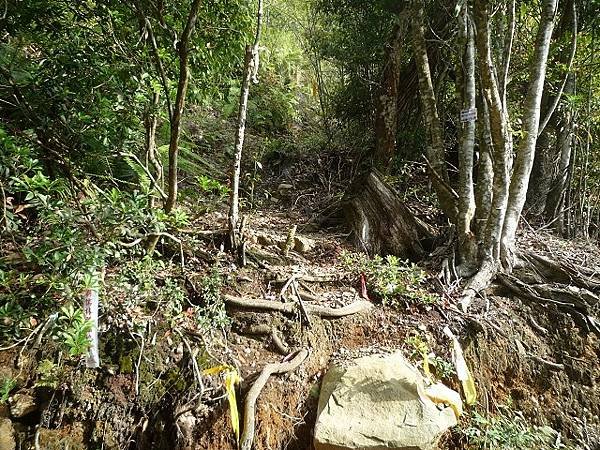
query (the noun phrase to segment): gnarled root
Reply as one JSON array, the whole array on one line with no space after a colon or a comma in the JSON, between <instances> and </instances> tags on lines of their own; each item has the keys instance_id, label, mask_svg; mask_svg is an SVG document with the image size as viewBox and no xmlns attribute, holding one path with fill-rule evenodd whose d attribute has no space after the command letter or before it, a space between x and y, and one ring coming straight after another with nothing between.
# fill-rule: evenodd
<instances>
[{"instance_id":1,"label":"gnarled root","mask_svg":"<svg viewBox=\"0 0 600 450\"><path fill-rule=\"evenodd\" d=\"M570 314L578 325L589 331L594 331L600 334L600 324L592 314L600 308L600 297L588 289L570 285L555 283L531 284L526 283L515 276L507 274L499 274L498 279L503 285L516 295L523 299L543 303L551 303L556 305L560 309Z\"/></svg>"},{"instance_id":2,"label":"gnarled root","mask_svg":"<svg viewBox=\"0 0 600 450\"><path fill-rule=\"evenodd\" d=\"M294 314L297 310L297 304L293 303L281 303L273 301L256 299L246 299L229 295L224 295L223 297L226 305L246 309L264 311L277 311L286 314ZM367 301L356 301L348 305L340 308L335 308L306 304L305 306L306 312L323 318L339 318L365 311L373 307L371 303Z\"/></svg>"},{"instance_id":3,"label":"gnarled root","mask_svg":"<svg viewBox=\"0 0 600 450\"><path fill-rule=\"evenodd\" d=\"M271 375L287 373L294 370L304 362L309 353L307 349L302 349L295 353L289 355L285 358L284 362L268 364L264 367L259 376L250 389L247 394L244 406L243 432L240 441L240 446L241 450L251 450L255 431L255 412L257 399L268 380Z\"/></svg>"}]
</instances>

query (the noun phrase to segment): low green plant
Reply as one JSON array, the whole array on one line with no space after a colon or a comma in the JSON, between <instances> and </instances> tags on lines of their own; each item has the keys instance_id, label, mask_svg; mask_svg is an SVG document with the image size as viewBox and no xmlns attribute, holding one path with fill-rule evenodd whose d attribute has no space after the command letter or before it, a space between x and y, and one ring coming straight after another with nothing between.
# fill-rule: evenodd
<instances>
[{"instance_id":1,"label":"low green plant","mask_svg":"<svg viewBox=\"0 0 600 450\"><path fill-rule=\"evenodd\" d=\"M4 340L15 337L20 337L23 326L22 326L26 318L25 312L21 306L12 299L7 299L8 301L4 304L0 306L0 337Z\"/></svg>"},{"instance_id":2,"label":"low green plant","mask_svg":"<svg viewBox=\"0 0 600 450\"><path fill-rule=\"evenodd\" d=\"M60 308L60 313L57 320L57 329L55 335L60 341L61 345L66 348L70 356L77 357L86 353L90 345L90 341L88 337L88 333L92 328L93 325L91 321L85 320L82 310L79 308L75 308L71 303Z\"/></svg>"},{"instance_id":3,"label":"low green plant","mask_svg":"<svg viewBox=\"0 0 600 450\"><path fill-rule=\"evenodd\" d=\"M11 377L4 377L0 383L0 404L3 404L7 402L11 392L16 386L16 379Z\"/></svg>"},{"instance_id":4,"label":"low green plant","mask_svg":"<svg viewBox=\"0 0 600 450\"><path fill-rule=\"evenodd\" d=\"M417 303L435 303L439 298L423 289L423 284L426 279L426 273L416 265L402 260L395 256L391 255L384 257L377 255L370 259L366 254L345 252L342 255L342 262L347 269L364 275L369 289L386 304L398 307L400 298Z\"/></svg>"},{"instance_id":5,"label":"low green plant","mask_svg":"<svg viewBox=\"0 0 600 450\"><path fill-rule=\"evenodd\" d=\"M204 306L197 310L196 317L200 328L208 329L215 328L222 328L228 325L230 321L225 309L225 305L221 296L221 290L223 285L223 281L218 267L214 266L209 273L202 278L200 284L200 294L202 295Z\"/></svg>"},{"instance_id":6,"label":"low green plant","mask_svg":"<svg viewBox=\"0 0 600 450\"><path fill-rule=\"evenodd\" d=\"M226 198L229 193L229 187L217 180L213 178L209 177L205 175L201 175L196 177L196 179L198 186L202 192L211 194L215 195L221 199Z\"/></svg>"},{"instance_id":7,"label":"low green plant","mask_svg":"<svg viewBox=\"0 0 600 450\"><path fill-rule=\"evenodd\" d=\"M51 360L45 359L38 364L37 373L38 377L35 384L38 387L46 387L52 389L57 389L60 383L61 373L61 368L56 364L54 364Z\"/></svg>"},{"instance_id":8,"label":"low green plant","mask_svg":"<svg viewBox=\"0 0 600 450\"><path fill-rule=\"evenodd\" d=\"M501 406L497 415L486 417L474 411L471 417L470 426L463 430L470 448L474 449L507 450L547 450L560 448L565 449L571 448L557 440L557 432L548 426L534 426L528 423L521 412L513 410L506 406Z\"/></svg>"}]
</instances>

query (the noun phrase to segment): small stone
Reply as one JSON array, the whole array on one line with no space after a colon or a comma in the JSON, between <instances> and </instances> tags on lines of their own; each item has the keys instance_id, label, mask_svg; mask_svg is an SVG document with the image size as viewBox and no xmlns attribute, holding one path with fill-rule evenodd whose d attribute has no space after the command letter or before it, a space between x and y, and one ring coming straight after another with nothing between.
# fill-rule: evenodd
<instances>
[{"instance_id":1,"label":"small stone","mask_svg":"<svg viewBox=\"0 0 600 450\"><path fill-rule=\"evenodd\" d=\"M278 187L277 190L281 193L285 193L290 190L293 189L293 185L285 183L281 183Z\"/></svg>"},{"instance_id":2,"label":"small stone","mask_svg":"<svg viewBox=\"0 0 600 450\"><path fill-rule=\"evenodd\" d=\"M260 245L267 246L273 245L275 242L270 236L262 234L261 234L257 236L257 241Z\"/></svg>"},{"instance_id":3,"label":"small stone","mask_svg":"<svg viewBox=\"0 0 600 450\"><path fill-rule=\"evenodd\" d=\"M11 397L10 402L10 412L13 418L21 418L37 410L37 405L35 404L35 400L31 395L24 393L18 393Z\"/></svg>"},{"instance_id":4,"label":"small stone","mask_svg":"<svg viewBox=\"0 0 600 450\"><path fill-rule=\"evenodd\" d=\"M16 446L15 433L14 427L10 419L4 418L0 418L0 450L15 450Z\"/></svg>"},{"instance_id":5,"label":"small stone","mask_svg":"<svg viewBox=\"0 0 600 450\"><path fill-rule=\"evenodd\" d=\"M310 251L314 247L315 243L313 240L308 238L296 235L295 237L294 246L294 250L300 253L306 253Z\"/></svg>"}]
</instances>

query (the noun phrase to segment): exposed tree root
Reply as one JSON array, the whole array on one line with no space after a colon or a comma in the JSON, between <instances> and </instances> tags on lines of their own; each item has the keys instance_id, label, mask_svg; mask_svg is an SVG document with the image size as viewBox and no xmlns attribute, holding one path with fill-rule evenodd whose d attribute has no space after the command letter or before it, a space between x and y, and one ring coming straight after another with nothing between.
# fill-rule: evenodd
<instances>
[{"instance_id":1,"label":"exposed tree root","mask_svg":"<svg viewBox=\"0 0 600 450\"><path fill-rule=\"evenodd\" d=\"M256 401L261 392L271 375L287 373L294 370L304 362L309 353L307 349L303 349L286 357L284 362L267 364L263 369L257 379L249 390L245 401L243 415L243 430L240 442L240 450L251 450L254 437L255 427L255 417Z\"/></svg>"},{"instance_id":2,"label":"exposed tree root","mask_svg":"<svg viewBox=\"0 0 600 450\"><path fill-rule=\"evenodd\" d=\"M273 344L279 353L283 355L288 355L290 351L287 345L282 341L277 332L277 328L275 326L263 325L255 325L257 326L252 326L243 331L246 333L257 335L266 335L270 336Z\"/></svg>"},{"instance_id":3,"label":"exposed tree root","mask_svg":"<svg viewBox=\"0 0 600 450\"><path fill-rule=\"evenodd\" d=\"M497 265L490 261L488 262L484 262L481 267L475 275L469 279L463 291L463 295L459 301L460 307L466 312L474 298L481 292L487 288L495 278L499 271L498 265Z\"/></svg>"},{"instance_id":4,"label":"exposed tree root","mask_svg":"<svg viewBox=\"0 0 600 450\"><path fill-rule=\"evenodd\" d=\"M600 298L595 294L587 289L571 285L543 283L545 284L529 284L524 282L520 279L513 275L505 274L499 274L498 278L501 283L513 293L523 299L535 301L541 303L551 303L556 305L560 309L572 315L573 319L582 327L588 331L594 331L600 334L600 325L597 320L592 314L600 307Z\"/></svg>"},{"instance_id":5,"label":"exposed tree root","mask_svg":"<svg viewBox=\"0 0 600 450\"><path fill-rule=\"evenodd\" d=\"M554 282L577 285L577 286L591 290L600 290L600 277L586 268L575 265L568 261L551 259L533 252L524 252L519 255L522 260L527 262L535 272L535 274L543 279L538 282ZM523 268L527 269L527 265Z\"/></svg>"},{"instance_id":6,"label":"exposed tree root","mask_svg":"<svg viewBox=\"0 0 600 450\"><path fill-rule=\"evenodd\" d=\"M589 331L594 331L600 333L600 324L595 316L600 312L600 297L596 292L600 292L600 278L585 269L567 261L551 259L529 251L518 254L519 264L509 273L501 271L498 266L491 263L484 263L478 272L467 283L460 301L461 308L466 311L472 301L478 293L484 290L496 279L513 294L525 300L530 300L546 304L554 304L560 309L570 314L578 325Z\"/></svg>"},{"instance_id":7,"label":"exposed tree root","mask_svg":"<svg viewBox=\"0 0 600 450\"><path fill-rule=\"evenodd\" d=\"M245 309L263 311L277 311L286 314L292 314L296 312L298 305L294 303L281 303L273 301L256 299L246 299L229 295L224 295L223 297L226 305ZM306 312L323 318L339 318L365 311L373 307L372 303L365 301L357 301L340 308L335 308L306 304L305 306Z\"/></svg>"}]
</instances>

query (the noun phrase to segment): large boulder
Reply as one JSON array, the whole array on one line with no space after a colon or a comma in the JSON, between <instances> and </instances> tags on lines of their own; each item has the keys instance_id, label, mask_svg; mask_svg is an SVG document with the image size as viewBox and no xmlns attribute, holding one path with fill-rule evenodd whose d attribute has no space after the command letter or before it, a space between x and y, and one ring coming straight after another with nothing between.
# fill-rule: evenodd
<instances>
[{"instance_id":1,"label":"large boulder","mask_svg":"<svg viewBox=\"0 0 600 450\"><path fill-rule=\"evenodd\" d=\"M15 450L16 446L15 435L15 431L12 423L10 419L4 418L0 418L0 450Z\"/></svg>"},{"instance_id":2,"label":"large boulder","mask_svg":"<svg viewBox=\"0 0 600 450\"><path fill-rule=\"evenodd\" d=\"M436 448L438 440L445 431L457 423L456 416L450 407L440 408L425 395L424 381L420 373L398 352L393 354L362 357L343 365L337 364L330 368L323 380L320 394L314 440L315 450L343 450L350 449L373 450L430 450Z\"/></svg>"}]
</instances>

